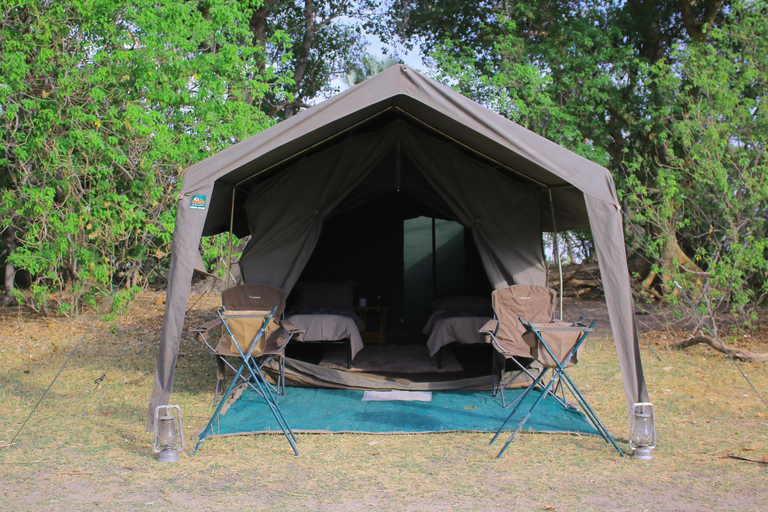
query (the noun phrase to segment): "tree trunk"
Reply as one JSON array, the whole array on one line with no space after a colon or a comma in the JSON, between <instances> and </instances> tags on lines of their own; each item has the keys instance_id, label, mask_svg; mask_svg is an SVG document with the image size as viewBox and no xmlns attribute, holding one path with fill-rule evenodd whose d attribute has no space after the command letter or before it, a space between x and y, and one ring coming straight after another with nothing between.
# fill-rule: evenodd
<instances>
[{"instance_id":1,"label":"tree trunk","mask_svg":"<svg viewBox=\"0 0 768 512\"><path fill-rule=\"evenodd\" d=\"M314 17L314 4L313 0L305 0L304 16L305 18L305 28L300 53L297 59L293 77L296 90L296 95L294 103L301 103L300 86L304 79L309 58L316 32ZM296 108L294 104L288 104L284 110L286 119L292 117L296 112Z\"/></svg>"},{"instance_id":2,"label":"tree trunk","mask_svg":"<svg viewBox=\"0 0 768 512\"><path fill-rule=\"evenodd\" d=\"M657 277L661 279L662 294L666 296L669 294L676 295L680 292L675 284L673 276L677 273L680 267L690 272L695 273L704 274L704 272L683 250L680 246L678 241L675 227L677 222L677 207L674 214L664 223L659 228L661 232L656 236L661 236L666 241L659 259L662 268L660 273L650 270L649 274L643 278L642 283L643 290L650 291L654 285ZM701 280L696 280L700 284Z\"/></svg>"},{"instance_id":3,"label":"tree trunk","mask_svg":"<svg viewBox=\"0 0 768 512\"><path fill-rule=\"evenodd\" d=\"M10 258L6 258L4 284L4 294L2 300L2 305L9 305L14 302L13 293L15 286L14 280L15 278L15 267ZM14 226L10 224L3 232L3 240L9 256L14 251L17 246L16 241L16 231Z\"/></svg>"}]
</instances>

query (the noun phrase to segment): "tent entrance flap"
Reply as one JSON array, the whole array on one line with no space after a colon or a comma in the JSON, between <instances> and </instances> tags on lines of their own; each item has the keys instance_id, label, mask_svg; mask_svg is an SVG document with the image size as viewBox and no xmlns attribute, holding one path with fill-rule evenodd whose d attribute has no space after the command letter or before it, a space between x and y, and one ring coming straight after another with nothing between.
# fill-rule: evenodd
<instances>
[{"instance_id":1,"label":"tent entrance flap","mask_svg":"<svg viewBox=\"0 0 768 512\"><path fill-rule=\"evenodd\" d=\"M314 250L324 222L343 203L349 204L349 197L372 197L392 191L398 194L406 194L441 212L446 217L456 220L471 230L485 269L494 288L517 283L543 285L546 276L541 238L540 198L494 169L473 160L451 144L423 133L399 120L379 132L351 137L335 146L310 156L254 188L245 206L252 237L243 254L240 264L246 282L263 283L291 291ZM393 163L385 157L399 147Z\"/></svg>"}]
</instances>

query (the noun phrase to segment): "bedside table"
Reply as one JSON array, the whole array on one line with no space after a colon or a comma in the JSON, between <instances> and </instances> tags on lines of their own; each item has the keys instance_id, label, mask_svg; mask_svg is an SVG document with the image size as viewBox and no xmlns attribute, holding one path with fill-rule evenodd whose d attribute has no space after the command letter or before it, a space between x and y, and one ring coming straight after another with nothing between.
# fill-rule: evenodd
<instances>
[{"instance_id":1,"label":"bedside table","mask_svg":"<svg viewBox=\"0 0 768 512\"><path fill-rule=\"evenodd\" d=\"M363 329L361 335L365 343L382 344L386 343L386 318L390 308L381 306L366 306L364 307L355 307L355 312L361 317L363 324ZM378 325L376 330L372 330L368 322L369 316L375 316L378 312Z\"/></svg>"}]
</instances>

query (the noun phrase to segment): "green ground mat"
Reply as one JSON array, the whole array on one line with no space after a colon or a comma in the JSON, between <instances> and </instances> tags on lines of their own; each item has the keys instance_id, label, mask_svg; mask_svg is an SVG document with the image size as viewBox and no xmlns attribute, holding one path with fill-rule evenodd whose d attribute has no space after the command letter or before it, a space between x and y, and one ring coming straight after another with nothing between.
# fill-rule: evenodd
<instances>
[{"instance_id":1,"label":"green ground mat","mask_svg":"<svg viewBox=\"0 0 768 512\"><path fill-rule=\"evenodd\" d=\"M361 401L364 391L360 390L301 388L287 388L287 394L279 398L279 405L294 432L333 433L349 432L360 433L424 433L466 431L481 432L495 432L511 411L502 408L499 399L491 397L491 391L454 390L450 391L433 391L431 402L403 401ZM263 399L250 389L246 389L214 423L212 435L229 435L280 431L277 423ZM599 434L579 410L564 407L549 395L542 402L525 425L527 431ZM508 426L513 430L528 411L541 391L533 390ZM505 396L508 404L523 390L507 390Z\"/></svg>"}]
</instances>

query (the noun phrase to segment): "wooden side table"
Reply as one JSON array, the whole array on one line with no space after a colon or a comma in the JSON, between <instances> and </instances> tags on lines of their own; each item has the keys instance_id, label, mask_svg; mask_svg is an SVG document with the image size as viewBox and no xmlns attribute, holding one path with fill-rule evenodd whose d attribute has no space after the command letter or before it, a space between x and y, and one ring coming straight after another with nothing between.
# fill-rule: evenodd
<instances>
[{"instance_id":1,"label":"wooden side table","mask_svg":"<svg viewBox=\"0 0 768 512\"><path fill-rule=\"evenodd\" d=\"M356 313L361 317L363 324L363 329L361 335L364 343L383 344L386 342L386 318L390 308L379 306L367 306L365 307L355 307ZM372 331L368 323L369 314L375 315L377 313L379 314L378 325L378 329Z\"/></svg>"}]
</instances>

